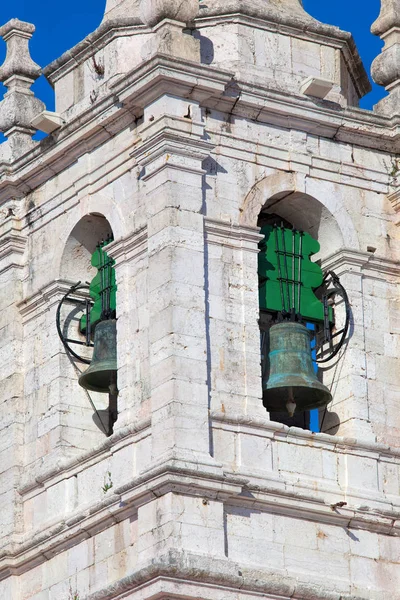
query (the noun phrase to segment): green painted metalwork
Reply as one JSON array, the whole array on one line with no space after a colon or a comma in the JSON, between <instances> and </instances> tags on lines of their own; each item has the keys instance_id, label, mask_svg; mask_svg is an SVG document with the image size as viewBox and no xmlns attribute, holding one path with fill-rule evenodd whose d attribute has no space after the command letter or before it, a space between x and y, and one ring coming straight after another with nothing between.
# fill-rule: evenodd
<instances>
[{"instance_id":1,"label":"green painted metalwork","mask_svg":"<svg viewBox=\"0 0 400 600\"><path fill-rule=\"evenodd\" d=\"M319 265L311 261L310 257L318 252L321 245L307 233L294 230L287 228L267 225L260 229L265 238L259 243L259 290L260 308L274 312L283 312L283 314L300 314L303 320L315 321L319 322L324 320L324 304L314 295L314 290L322 284L323 278L323 272Z\"/></svg>"},{"instance_id":2,"label":"green painted metalwork","mask_svg":"<svg viewBox=\"0 0 400 600\"><path fill-rule=\"evenodd\" d=\"M90 312L90 324L92 331L101 320L114 318L116 314L116 294L117 290L115 272L115 262L111 257L110 258L104 248L114 239L110 238L98 245L92 256L91 265L99 271L90 284L90 296L93 301L93 305ZM86 332L86 314L81 319L80 327L82 332Z\"/></svg>"}]
</instances>

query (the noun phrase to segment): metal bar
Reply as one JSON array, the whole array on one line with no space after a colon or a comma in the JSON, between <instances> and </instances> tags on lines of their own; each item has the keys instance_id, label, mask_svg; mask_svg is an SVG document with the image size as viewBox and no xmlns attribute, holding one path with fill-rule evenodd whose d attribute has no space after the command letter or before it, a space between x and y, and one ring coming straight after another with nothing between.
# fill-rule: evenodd
<instances>
[{"instance_id":1,"label":"metal bar","mask_svg":"<svg viewBox=\"0 0 400 600\"><path fill-rule=\"evenodd\" d=\"M100 282L101 310L101 318L105 317L104 316L105 307L104 296L104 257L103 250L101 245L99 245L100 261L100 267L99 271L100 275Z\"/></svg>"},{"instance_id":2,"label":"metal bar","mask_svg":"<svg viewBox=\"0 0 400 600\"><path fill-rule=\"evenodd\" d=\"M107 308L109 315L107 316L111 317L111 297L112 277L112 260L108 256L107 254L108 264L108 278L107 299Z\"/></svg>"},{"instance_id":3,"label":"metal bar","mask_svg":"<svg viewBox=\"0 0 400 600\"><path fill-rule=\"evenodd\" d=\"M90 316L89 303L87 299L86 302L86 345L89 346L90 342Z\"/></svg>"},{"instance_id":4,"label":"metal bar","mask_svg":"<svg viewBox=\"0 0 400 600\"><path fill-rule=\"evenodd\" d=\"M295 310L295 247L296 235L296 231L294 228L292 231L292 311L294 314Z\"/></svg>"},{"instance_id":5,"label":"metal bar","mask_svg":"<svg viewBox=\"0 0 400 600\"><path fill-rule=\"evenodd\" d=\"M299 251L298 272L298 283L299 281L298 290L298 311L297 311L300 316L301 312L301 298L302 276L302 262L303 240L303 232L299 231Z\"/></svg>"},{"instance_id":6,"label":"metal bar","mask_svg":"<svg viewBox=\"0 0 400 600\"><path fill-rule=\"evenodd\" d=\"M285 305L283 287L283 283L281 270L280 259L279 246L278 233L278 229L276 225L274 225L276 249L278 264L278 272L280 288L282 307L282 311L285 312Z\"/></svg>"},{"instance_id":7,"label":"metal bar","mask_svg":"<svg viewBox=\"0 0 400 600\"><path fill-rule=\"evenodd\" d=\"M80 345L86 345L84 346L90 345L88 346L93 346L93 344L85 344L87 343L79 340L77 340L68 338L64 338L67 343L72 343Z\"/></svg>"},{"instance_id":8,"label":"metal bar","mask_svg":"<svg viewBox=\"0 0 400 600\"><path fill-rule=\"evenodd\" d=\"M69 303L75 305L85 305L87 301L69 298L66 298L64 302L67 303Z\"/></svg>"},{"instance_id":9,"label":"metal bar","mask_svg":"<svg viewBox=\"0 0 400 600\"><path fill-rule=\"evenodd\" d=\"M284 263L286 275L286 288L288 303L288 313L290 310L290 295L289 280L289 276L287 258L286 246L285 242L284 227L282 226L280 227L281 233L283 251Z\"/></svg>"}]
</instances>

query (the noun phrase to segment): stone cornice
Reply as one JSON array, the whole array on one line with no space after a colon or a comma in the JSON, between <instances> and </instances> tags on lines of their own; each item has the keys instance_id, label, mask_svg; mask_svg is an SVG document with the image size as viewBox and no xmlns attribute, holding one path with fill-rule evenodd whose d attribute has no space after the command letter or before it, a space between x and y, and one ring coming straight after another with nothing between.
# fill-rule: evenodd
<instances>
[{"instance_id":1,"label":"stone cornice","mask_svg":"<svg viewBox=\"0 0 400 600\"><path fill-rule=\"evenodd\" d=\"M363 507L357 508L350 506L336 507L332 508L330 501L326 502L310 490L308 495L291 484L285 489L279 489L266 479L264 485L252 484L246 477L226 471L212 475L208 469L203 470L200 464L193 465L193 469L172 461L162 464L118 488L113 488L102 501L82 507L67 516L61 522L58 518L47 526L21 536L15 536L0 553L0 580L11 575L18 575L25 572L86 539L136 513L139 507L151 501L156 497L170 492L215 500L234 506L270 512L281 515L317 521L325 524L377 532L389 535L400 535L400 514L393 509L365 511Z\"/></svg>"},{"instance_id":2,"label":"stone cornice","mask_svg":"<svg viewBox=\"0 0 400 600\"><path fill-rule=\"evenodd\" d=\"M291 578L286 570L261 568L257 569L244 566L246 561L238 563L231 559L213 556L212 559L205 556L173 549L144 564L141 564L127 576L87 596L81 600L110 600L129 596L132 600L136 598L136 589L141 596L145 587L146 597L161 600L170 600L199 597L204 587L204 597L211 598L222 597L226 600L234 600L240 597L264 599L295 600L365 600L359 596L332 591L330 581L325 582L329 589L321 585L301 582L298 578ZM210 596L210 588L215 590Z\"/></svg>"},{"instance_id":3,"label":"stone cornice","mask_svg":"<svg viewBox=\"0 0 400 600\"><path fill-rule=\"evenodd\" d=\"M400 120L390 119L357 109L335 110L322 101L318 104L307 98L285 94L258 86L241 83L239 97L225 96L225 88L233 77L230 73L202 65L162 56L158 56L134 71L122 77L112 85L110 94L62 127L59 132L45 139L31 151L12 163L3 163L0 167L0 203L12 195L20 198L60 172L84 153L89 152L134 122L136 116L142 113L144 107L162 95L170 92L172 86L183 98L192 98L206 106L217 108L238 116L285 127L297 128L316 134L346 142L393 152L400 150Z\"/></svg>"},{"instance_id":4,"label":"stone cornice","mask_svg":"<svg viewBox=\"0 0 400 600\"><path fill-rule=\"evenodd\" d=\"M128 263L136 260L147 253L147 243L148 241L147 226L133 232L124 238L111 243L107 248L107 252L115 261L117 267L125 263Z\"/></svg>"},{"instance_id":5,"label":"stone cornice","mask_svg":"<svg viewBox=\"0 0 400 600\"><path fill-rule=\"evenodd\" d=\"M107 45L114 39L121 37L127 37L151 31L147 26L141 23L139 19L126 16L113 19L105 20L95 31L87 36L87 37L43 69L43 73L52 85L61 77L62 77L92 56Z\"/></svg>"},{"instance_id":6,"label":"stone cornice","mask_svg":"<svg viewBox=\"0 0 400 600\"><path fill-rule=\"evenodd\" d=\"M387 279L387 276L398 278L400 275L400 262L377 256L371 253L358 251L351 249L343 249L323 259L322 264L323 271L331 270L335 271L339 276L344 273L348 272L359 273L365 276L369 272L373 273L374 277L380 276L381 279Z\"/></svg>"},{"instance_id":7,"label":"stone cornice","mask_svg":"<svg viewBox=\"0 0 400 600\"><path fill-rule=\"evenodd\" d=\"M265 2L263 8L264 14L260 14L256 7L249 3L250 12L232 10L232 3L224 2L223 11L220 7L216 15L212 7L201 7L199 16L195 21L196 29L225 21L236 22L240 20L254 26L262 27L300 37L308 39L312 38L324 41L329 44L339 44L344 50L346 59L354 82L361 96L370 91L370 83L352 36L336 27L321 23L311 17L302 10L302 14L299 18L299 13L291 10L282 10L282 5L278 11ZM152 31L147 26L143 25L138 17L130 17L126 16L113 19L105 19L97 29L74 47L66 52L43 70L44 74L52 84L71 70L89 58L108 44L115 38L135 35Z\"/></svg>"},{"instance_id":8,"label":"stone cornice","mask_svg":"<svg viewBox=\"0 0 400 600\"><path fill-rule=\"evenodd\" d=\"M206 171L200 166L214 148L213 144L204 139L204 125L184 118L171 117L163 115L149 126L141 129L135 149L131 152L131 156L135 158L138 166L142 169L141 180L145 181L165 168L173 168L183 171L203 175Z\"/></svg>"},{"instance_id":9,"label":"stone cornice","mask_svg":"<svg viewBox=\"0 0 400 600\"><path fill-rule=\"evenodd\" d=\"M10 222L11 226L9 230L0 237L0 273L3 273L11 268L23 269L24 263L23 259L27 242L26 237L21 234L18 229L12 228L13 218Z\"/></svg>"},{"instance_id":10,"label":"stone cornice","mask_svg":"<svg viewBox=\"0 0 400 600\"><path fill-rule=\"evenodd\" d=\"M55 481L73 476L76 472L96 463L111 455L115 448L128 443L132 443L132 437L142 433L151 427L151 418L146 418L131 425L117 431L111 436L103 441L97 446L72 458L67 458L62 461L57 460L56 464L50 467L48 466L44 469L36 470L35 475L33 479L29 473L23 477L18 491L21 496L34 492L49 485L54 485Z\"/></svg>"},{"instance_id":11,"label":"stone cornice","mask_svg":"<svg viewBox=\"0 0 400 600\"><path fill-rule=\"evenodd\" d=\"M397 226L400 226L400 214L399 216L400 210L400 185L398 188L388 194L388 199L392 205L395 212L396 212L397 216L396 222L395 222Z\"/></svg>"},{"instance_id":12,"label":"stone cornice","mask_svg":"<svg viewBox=\"0 0 400 600\"><path fill-rule=\"evenodd\" d=\"M73 282L61 279L57 279L44 286L35 293L22 301L18 304L18 308L21 314L23 323L26 323L44 313L48 311L53 306L58 303L61 299L77 282ZM85 296L82 291L74 293L74 297L84 298Z\"/></svg>"},{"instance_id":13,"label":"stone cornice","mask_svg":"<svg viewBox=\"0 0 400 600\"><path fill-rule=\"evenodd\" d=\"M315 521L336 526L367 530L390 535L400 535L400 512L393 507L397 505L381 494L368 495L368 500L380 508L357 507L363 497L349 487L346 493L348 505L332 509L332 499L343 498L339 487L321 486L317 494L313 483L287 481L274 471L255 474L224 471L221 467L211 469L209 465L196 464L192 467L185 461L169 459L109 491L103 501L81 506L62 520L56 519L36 531L13 537L0 553L0 579L11 574L18 575L43 562L122 520L135 514L139 507L158 496L171 492L217 500L235 506ZM330 450L337 453L369 456L377 462L398 460L400 451L382 445L363 442L355 439L318 434L272 422L263 418L214 411L212 415L213 425L242 432L258 430L275 442L308 445L318 450ZM145 435L150 435L150 417L117 432L94 449L68 460L55 463L53 467L22 482L18 492L24 500L31 498L60 482L109 457L119 449Z\"/></svg>"},{"instance_id":14,"label":"stone cornice","mask_svg":"<svg viewBox=\"0 0 400 600\"><path fill-rule=\"evenodd\" d=\"M203 472L198 464L191 469L169 463L165 463L128 482L119 488L115 488L101 501L80 508L61 521L57 519L47 527L29 533L24 536L17 536L5 547L0 552L0 580L12 573L19 574L47 560L61 551L74 546L83 539L91 537L100 531L137 512L137 508L159 496L173 491L187 495L206 497L224 501L241 493L245 479L232 475L224 476L222 471L220 477L210 475L209 471ZM75 460L77 466L80 459Z\"/></svg>"},{"instance_id":15,"label":"stone cornice","mask_svg":"<svg viewBox=\"0 0 400 600\"><path fill-rule=\"evenodd\" d=\"M208 243L215 245L222 245L237 249L243 248L248 251L258 253L258 243L264 238L259 232L259 228L252 228L240 225L236 225L222 221L205 218L205 229Z\"/></svg>"}]
</instances>

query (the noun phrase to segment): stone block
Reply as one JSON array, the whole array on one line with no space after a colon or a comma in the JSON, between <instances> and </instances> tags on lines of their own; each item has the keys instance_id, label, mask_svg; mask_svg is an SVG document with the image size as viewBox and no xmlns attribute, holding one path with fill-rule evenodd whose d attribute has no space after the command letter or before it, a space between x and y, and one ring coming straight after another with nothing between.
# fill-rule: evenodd
<instances>
[{"instance_id":1,"label":"stone block","mask_svg":"<svg viewBox=\"0 0 400 600\"><path fill-rule=\"evenodd\" d=\"M93 539L88 539L68 550L67 555L67 560L68 576L73 578L93 565L95 560L94 547L94 543Z\"/></svg>"},{"instance_id":2,"label":"stone block","mask_svg":"<svg viewBox=\"0 0 400 600\"><path fill-rule=\"evenodd\" d=\"M267 437L260 435L239 433L238 438L240 452L238 460L242 470L272 471L272 447L271 440Z\"/></svg>"},{"instance_id":3,"label":"stone block","mask_svg":"<svg viewBox=\"0 0 400 600\"><path fill-rule=\"evenodd\" d=\"M350 570L349 557L340 553L327 552L325 556L321 551L317 550L302 548L300 552L298 547L290 545L284 547L284 562L285 568L297 574L298 579L305 581L309 581L311 576L320 585L328 586L328 590L345 593L350 591L350 584L349 580Z\"/></svg>"},{"instance_id":4,"label":"stone block","mask_svg":"<svg viewBox=\"0 0 400 600\"><path fill-rule=\"evenodd\" d=\"M50 596L56 597L55 594L57 589L61 594L61 590L64 590L64 585L68 586L68 566L67 562L62 554L59 554L44 563L43 568L43 588L50 588ZM58 583L58 588L54 588Z\"/></svg>"},{"instance_id":5,"label":"stone block","mask_svg":"<svg viewBox=\"0 0 400 600\"><path fill-rule=\"evenodd\" d=\"M348 455L346 459L347 471L347 479L349 487L361 490L378 490L378 468L377 461L354 455Z\"/></svg>"},{"instance_id":6,"label":"stone block","mask_svg":"<svg viewBox=\"0 0 400 600\"><path fill-rule=\"evenodd\" d=\"M301 473L309 477L321 479L323 474L322 459L322 454L321 450L310 445L288 444L279 444L277 450L277 457L274 456L274 467L282 471L293 473Z\"/></svg>"}]
</instances>

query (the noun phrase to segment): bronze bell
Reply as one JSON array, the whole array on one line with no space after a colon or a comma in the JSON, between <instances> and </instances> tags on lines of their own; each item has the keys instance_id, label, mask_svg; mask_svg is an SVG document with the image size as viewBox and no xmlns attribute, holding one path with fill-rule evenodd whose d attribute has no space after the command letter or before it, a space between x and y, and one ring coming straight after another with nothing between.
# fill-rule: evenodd
<instances>
[{"instance_id":1,"label":"bronze bell","mask_svg":"<svg viewBox=\"0 0 400 600\"><path fill-rule=\"evenodd\" d=\"M79 380L79 384L84 388L95 392L116 394L117 372L116 319L111 319L98 322L96 326L94 336L94 349L91 363L87 370L80 375Z\"/></svg>"},{"instance_id":2,"label":"bronze bell","mask_svg":"<svg viewBox=\"0 0 400 600\"><path fill-rule=\"evenodd\" d=\"M296 322L282 322L271 327L269 333L269 375L263 382L263 404L269 412L283 412L286 408L290 416L294 415L295 410L301 412L325 406L331 401L332 396L328 388L318 380L314 371L310 343L310 333L304 325Z\"/></svg>"}]
</instances>

